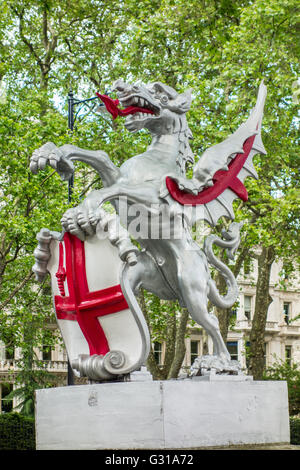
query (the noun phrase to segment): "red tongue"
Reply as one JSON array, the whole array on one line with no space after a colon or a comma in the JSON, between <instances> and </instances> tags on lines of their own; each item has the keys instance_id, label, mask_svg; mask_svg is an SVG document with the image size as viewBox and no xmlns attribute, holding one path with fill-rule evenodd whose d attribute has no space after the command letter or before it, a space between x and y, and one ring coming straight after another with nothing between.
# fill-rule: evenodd
<instances>
[{"instance_id":1,"label":"red tongue","mask_svg":"<svg viewBox=\"0 0 300 470\"><path fill-rule=\"evenodd\" d=\"M108 112L112 114L113 119L115 119L119 116L125 116L139 112L145 113L154 114L154 112L148 109L135 106L130 106L124 109L119 109L117 106L119 105L119 101L118 99L114 100L109 97L106 95L102 95L97 92L96 93L96 94L101 100L104 104Z\"/></svg>"}]
</instances>

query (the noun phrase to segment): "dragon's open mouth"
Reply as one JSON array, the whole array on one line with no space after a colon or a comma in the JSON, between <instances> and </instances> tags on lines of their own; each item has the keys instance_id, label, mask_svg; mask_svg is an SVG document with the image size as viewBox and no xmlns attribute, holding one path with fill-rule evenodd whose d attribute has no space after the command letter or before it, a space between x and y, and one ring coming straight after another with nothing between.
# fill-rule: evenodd
<instances>
[{"instance_id":1,"label":"dragon's open mouth","mask_svg":"<svg viewBox=\"0 0 300 470\"><path fill-rule=\"evenodd\" d=\"M146 114L159 115L159 108L145 99L136 95L127 96L120 100L117 99L115 100L111 98L106 95L102 95L98 93L96 93L101 100L104 104L108 112L112 114L113 119L116 119L116 117L121 116L125 117L131 115L136 115L137 118L144 118L148 116ZM117 108L120 103L126 107L123 109Z\"/></svg>"}]
</instances>

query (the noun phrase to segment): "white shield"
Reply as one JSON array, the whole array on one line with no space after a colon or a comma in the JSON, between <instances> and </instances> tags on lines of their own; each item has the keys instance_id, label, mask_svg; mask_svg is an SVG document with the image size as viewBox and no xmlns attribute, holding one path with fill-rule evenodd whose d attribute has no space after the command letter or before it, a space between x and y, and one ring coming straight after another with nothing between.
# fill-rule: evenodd
<instances>
[{"instance_id":1,"label":"white shield","mask_svg":"<svg viewBox=\"0 0 300 470\"><path fill-rule=\"evenodd\" d=\"M120 260L117 249L112 245L108 239L98 239L96 235L83 242L73 235L66 233L61 241L52 238L50 245L51 256L47 265L51 278L53 297L57 320L66 348L69 360L76 375L80 374L93 379L108 379L114 376L128 373L139 368L145 361L149 352L149 332L142 313L132 292L125 271L130 267Z\"/></svg>"}]
</instances>

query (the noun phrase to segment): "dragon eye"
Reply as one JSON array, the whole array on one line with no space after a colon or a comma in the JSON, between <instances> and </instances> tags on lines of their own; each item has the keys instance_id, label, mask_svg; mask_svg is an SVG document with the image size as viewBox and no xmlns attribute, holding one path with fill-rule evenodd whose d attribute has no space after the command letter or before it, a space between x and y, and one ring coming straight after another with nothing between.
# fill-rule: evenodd
<instances>
[{"instance_id":1,"label":"dragon eye","mask_svg":"<svg viewBox=\"0 0 300 470\"><path fill-rule=\"evenodd\" d=\"M168 98L167 95L162 95L160 98L161 102L164 103L164 104L168 102Z\"/></svg>"}]
</instances>

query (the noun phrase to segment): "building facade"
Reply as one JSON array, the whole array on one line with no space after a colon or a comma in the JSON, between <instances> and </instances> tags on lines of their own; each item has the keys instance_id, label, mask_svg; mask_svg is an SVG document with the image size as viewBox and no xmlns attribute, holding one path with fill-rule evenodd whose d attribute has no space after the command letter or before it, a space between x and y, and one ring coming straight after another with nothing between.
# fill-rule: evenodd
<instances>
[{"instance_id":1,"label":"building facade","mask_svg":"<svg viewBox=\"0 0 300 470\"><path fill-rule=\"evenodd\" d=\"M284 274L282 263L273 263L271 273L269 293L273 300L268 310L265 334L265 366L269 367L281 360L300 364L300 279L299 272L295 271L291 277ZM257 274L257 263L253 262L253 266L244 267L243 273L237 277L240 291L237 308L233 312L232 320L227 339L227 346L232 358L239 361L243 369L247 370L247 350L254 312ZM184 361L184 367L188 369L196 356L203 353L204 344L207 340L202 330L190 330L190 336L186 341L186 355ZM212 354L212 341L208 337L208 351Z\"/></svg>"}]
</instances>

